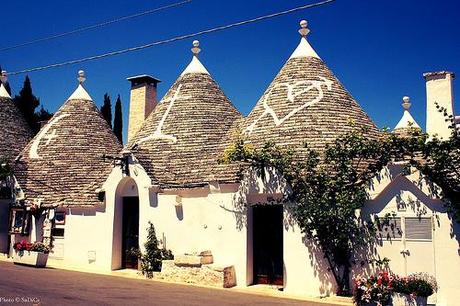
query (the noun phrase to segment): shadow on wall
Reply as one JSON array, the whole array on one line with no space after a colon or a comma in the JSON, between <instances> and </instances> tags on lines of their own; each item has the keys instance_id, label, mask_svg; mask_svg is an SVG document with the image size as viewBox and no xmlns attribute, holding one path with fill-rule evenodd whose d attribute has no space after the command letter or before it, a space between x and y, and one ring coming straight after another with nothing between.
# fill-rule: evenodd
<instances>
[{"instance_id":1,"label":"shadow on wall","mask_svg":"<svg viewBox=\"0 0 460 306\"><path fill-rule=\"evenodd\" d=\"M457 247L460 242L460 225L452 217L445 205L440 198L440 188L428 180L418 171L406 176L401 173L401 169L392 168L392 170L386 171L386 175L390 175L391 181L377 197L367 202L361 212L361 219L365 222L368 220L374 220L374 216L380 215L381 218L385 209L392 215L397 216L396 211L403 211L405 215L411 215L420 217L433 215L435 221L434 226L441 227L441 223L440 214L447 214L450 224L450 239L457 239ZM381 231L376 238L375 243L370 245L356 253L357 269L354 270L355 274L369 274L375 272L376 266L372 263L382 259L377 252L377 246L383 246L383 241L390 241L393 237L390 235L382 236ZM388 207L393 200L396 206L389 209ZM458 255L460 255L460 248L457 248ZM376 182L381 182L380 177ZM373 187L369 190L375 190ZM391 229L396 231L396 228Z\"/></svg>"},{"instance_id":2,"label":"shadow on wall","mask_svg":"<svg viewBox=\"0 0 460 306\"><path fill-rule=\"evenodd\" d=\"M263 177L261 170L252 168L242 172L241 177L241 182L238 190L234 195L231 209L221 206L225 210L233 213L236 221L236 227L239 231L248 226L247 214L248 210L248 206L260 204L281 204L283 199L283 191L286 190L286 184L285 180L281 179L279 174L274 168L268 168L264 170Z\"/></svg>"}]
</instances>

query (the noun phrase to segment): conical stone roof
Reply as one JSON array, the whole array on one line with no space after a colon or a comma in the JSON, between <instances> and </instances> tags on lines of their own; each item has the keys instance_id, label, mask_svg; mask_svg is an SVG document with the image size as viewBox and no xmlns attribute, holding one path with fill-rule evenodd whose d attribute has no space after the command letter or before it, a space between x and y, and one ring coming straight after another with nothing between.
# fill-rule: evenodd
<instances>
[{"instance_id":1,"label":"conical stone roof","mask_svg":"<svg viewBox=\"0 0 460 306\"><path fill-rule=\"evenodd\" d=\"M0 84L0 160L11 162L22 150L30 140L32 137L32 133L29 126L26 122L19 110L15 105L3 84Z\"/></svg>"},{"instance_id":2,"label":"conical stone roof","mask_svg":"<svg viewBox=\"0 0 460 306\"><path fill-rule=\"evenodd\" d=\"M208 183L212 181L227 182L236 180L235 165L219 165L218 160L222 155L221 144L232 124L243 117L229 100L196 56L200 50L196 40L192 49L194 55L190 63L146 120L134 138L129 142L128 147L146 170L152 179L158 184L165 187L173 186L191 187Z\"/></svg>"},{"instance_id":3,"label":"conical stone roof","mask_svg":"<svg viewBox=\"0 0 460 306\"><path fill-rule=\"evenodd\" d=\"M321 151L326 145L347 131L364 127L368 129L369 135L377 135L378 130L372 121L314 50L305 38L308 33L306 21L302 21L300 32L302 36L300 43L258 102L246 119L242 131L247 135L248 141L256 145L261 145L268 141L272 141L279 145L299 147L306 141L310 148Z\"/></svg>"},{"instance_id":4,"label":"conical stone roof","mask_svg":"<svg viewBox=\"0 0 460 306\"><path fill-rule=\"evenodd\" d=\"M99 203L96 190L101 187L113 167L110 162L103 160L103 155L116 155L121 151L122 146L103 117L87 92L80 83L76 90L56 113L23 150L22 157L15 165L15 176L26 200L35 201L41 201L42 206L79 206L94 205ZM79 75L81 83L83 77Z\"/></svg>"},{"instance_id":5,"label":"conical stone roof","mask_svg":"<svg viewBox=\"0 0 460 306\"><path fill-rule=\"evenodd\" d=\"M395 133L399 135L400 136L407 136L411 135L411 134L414 129L421 130L421 128L415 120L411 114L409 110L411 105L410 98L406 96L404 98L403 96L403 101L402 105L404 110L403 115L398 123L395 127L393 131Z\"/></svg>"}]
</instances>

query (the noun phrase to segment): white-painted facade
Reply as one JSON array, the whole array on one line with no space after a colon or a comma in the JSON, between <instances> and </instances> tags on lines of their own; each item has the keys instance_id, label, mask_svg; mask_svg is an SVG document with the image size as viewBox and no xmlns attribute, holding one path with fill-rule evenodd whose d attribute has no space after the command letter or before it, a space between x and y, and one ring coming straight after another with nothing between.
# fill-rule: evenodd
<instances>
[{"instance_id":1,"label":"white-painted facade","mask_svg":"<svg viewBox=\"0 0 460 306\"><path fill-rule=\"evenodd\" d=\"M71 266L108 271L122 268L122 237L123 197L135 197L139 198L139 246L146 242L148 221L154 224L157 236L165 248L172 250L173 255L211 250L216 265L234 265L236 273L237 286L248 286L254 283L253 205L267 203L281 195L284 189L282 181L271 175L265 182L250 171L240 183L220 185L215 181L201 187L178 189L162 189L152 183L152 179L134 157L129 156L129 175L116 165L100 190L106 194L99 206L88 208L61 208L66 214L63 237L54 237L54 248L49 260ZM460 226L451 220L441 201L435 197L435 189L416 172L408 176L401 174L401 165L389 165L375 180L370 189L371 198L361 212L364 217L384 216L388 213L395 213L401 220L402 227L408 225L412 219L425 218L431 222L431 239L408 239L404 236L390 241L382 241L382 245L377 248L377 254L390 259L390 267L398 274L405 275L415 272L428 272L437 278L440 288L436 296L436 305L455 305L460 298L460 289L456 277L460 272L460 258L459 254ZM320 296L334 294L336 285L320 250L306 239L290 216L289 205L285 205L283 219L282 239L283 257L283 287L286 292L303 295ZM426 124L434 129L443 122L433 114L433 94L452 95L430 85L426 85L428 92L428 118L437 118L433 124ZM303 36L301 42L291 57L306 56L319 57ZM208 72L195 55L200 51L196 44L192 61L183 73ZM417 124L406 108L398 127L403 128ZM157 139L175 142L173 136L163 134L160 123L157 130L146 141ZM34 222L30 240L40 240L43 218ZM318 92L320 101L323 89L332 85L325 79L312 84ZM271 115L278 125L296 114L296 109L285 118L277 118L268 107L265 115ZM74 94L83 99L89 94L80 86ZM19 235L13 235L13 242L22 239ZM306 37L306 24L301 34ZM294 90L287 86L292 95Z\"/></svg>"}]
</instances>

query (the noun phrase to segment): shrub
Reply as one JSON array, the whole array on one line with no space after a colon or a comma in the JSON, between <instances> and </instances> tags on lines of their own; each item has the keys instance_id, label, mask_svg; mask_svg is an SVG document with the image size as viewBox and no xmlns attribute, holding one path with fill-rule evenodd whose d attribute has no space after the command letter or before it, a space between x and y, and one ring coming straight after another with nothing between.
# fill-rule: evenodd
<instances>
[{"instance_id":1,"label":"shrub","mask_svg":"<svg viewBox=\"0 0 460 306\"><path fill-rule=\"evenodd\" d=\"M416 273L410 275L407 277L396 277L394 284L394 291L398 293L408 294L414 296L421 296L426 297L432 295L438 288L437 283L434 277L426 273Z\"/></svg>"},{"instance_id":2,"label":"shrub","mask_svg":"<svg viewBox=\"0 0 460 306\"><path fill-rule=\"evenodd\" d=\"M147 229L148 233L147 240L144 244L145 249L145 253L141 254L140 258L141 260L141 266L142 274L149 278L153 278L153 271L161 271L161 264L162 260L173 259L173 255L171 251L161 248L159 248L154 226L150 221Z\"/></svg>"},{"instance_id":3,"label":"shrub","mask_svg":"<svg viewBox=\"0 0 460 306\"><path fill-rule=\"evenodd\" d=\"M22 252L26 251L33 252L38 252L49 253L50 249L48 246L41 242L37 242L31 243L24 240L20 241L22 242L18 242L13 245L14 250L18 252Z\"/></svg>"},{"instance_id":4,"label":"shrub","mask_svg":"<svg viewBox=\"0 0 460 306\"><path fill-rule=\"evenodd\" d=\"M391 297L392 293L393 280L393 276L387 272L383 271L378 274L378 276L372 276L368 278L364 277L358 277L354 279L354 300L357 305L361 305L373 301L377 302L382 305L388 303Z\"/></svg>"},{"instance_id":5,"label":"shrub","mask_svg":"<svg viewBox=\"0 0 460 306\"><path fill-rule=\"evenodd\" d=\"M426 273L418 273L412 274L407 277L402 277L386 272L380 272L377 276L363 277L358 277L354 279L355 288L354 289L354 300L357 305L361 305L365 303L376 302L380 305L386 305L390 300L393 293L398 293L410 295L413 299L418 296L427 297L431 295L438 290L436 279L432 276Z\"/></svg>"}]
</instances>

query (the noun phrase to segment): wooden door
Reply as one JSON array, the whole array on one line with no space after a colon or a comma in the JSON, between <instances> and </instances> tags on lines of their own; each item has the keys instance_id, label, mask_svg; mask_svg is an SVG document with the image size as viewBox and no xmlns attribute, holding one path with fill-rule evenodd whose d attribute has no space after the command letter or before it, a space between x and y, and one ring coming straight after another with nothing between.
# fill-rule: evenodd
<instances>
[{"instance_id":1,"label":"wooden door","mask_svg":"<svg viewBox=\"0 0 460 306\"><path fill-rule=\"evenodd\" d=\"M254 283L259 284L268 284L283 285L283 205L260 205L253 207L253 251Z\"/></svg>"},{"instance_id":2,"label":"wooden door","mask_svg":"<svg viewBox=\"0 0 460 306\"><path fill-rule=\"evenodd\" d=\"M122 268L138 269L138 258L134 251L139 249L139 201L138 197L123 197L123 210L122 233Z\"/></svg>"}]
</instances>

